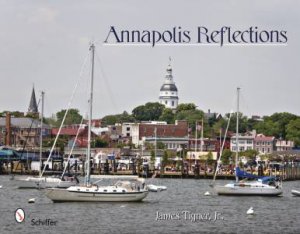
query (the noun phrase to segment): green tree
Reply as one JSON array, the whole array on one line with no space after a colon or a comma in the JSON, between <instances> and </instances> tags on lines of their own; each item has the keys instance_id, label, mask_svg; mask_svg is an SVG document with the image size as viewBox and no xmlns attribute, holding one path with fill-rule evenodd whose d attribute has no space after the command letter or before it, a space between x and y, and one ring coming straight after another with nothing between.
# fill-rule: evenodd
<instances>
[{"instance_id":1,"label":"green tree","mask_svg":"<svg viewBox=\"0 0 300 234\"><path fill-rule=\"evenodd\" d=\"M154 150L151 150L150 163L151 168L154 170L155 162L156 158L155 160L155 154Z\"/></svg>"},{"instance_id":2,"label":"green tree","mask_svg":"<svg viewBox=\"0 0 300 234\"><path fill-rule=\"evenodd\" d=\"M291 120L287 126L286 133L287 133L286 136L287 139L290 140L294 141L296 146L300 146L300 118L298 117L297 119L293 120Z\"/></svg>"},{"instance_id":3,"label":"green tree","mask_svg":"<svg viewBox=\"0 0 300 234\"><path fill-rule=\"evenodd\" d=\"M11 116L12 117L14 117L19 118L24 117L24 112L16 111L4 111L0 113L0 117L5 117L7 112L9 112ZM36 115L35 116L36 118Z\"/></svg>"},{"instance_id":4,"label":"green tree","mask_svg":"<svg viewBox=\"0 0 300 234\"><path fill-rule=\"evenodd\" d=\"M162 114L165 107L164 105L157 102L149 102L144 105L141 105L133 109L132 114L135 119L139 121L144 121L159 120L159 119Z\"/></svg>"},{"instance_id":5,"label":"green tree","mask_svg":"<svg viewBox=\"0 0 300 234\"><path fill-rule=\"evenodd\" d=\"M65 144L66 146L68 142L67 137L61 136L60 136L57 140L55 147L60 149L60 151L64 151ZM56 138L47 138L49 139L44 139L43 142L43 147L52 147L54 143L55 139Z\"/></svg>"},{"instance_id":6,"label":"green tree","mask_svg":"<svg viewBox=\"0 0 300 234\"><path fill-rule=\"evenodd\" d=\"M103 126L114 125L117 123L131 122L135 122L136 121L134 117L126 112L125 110L122 114L110 115L106 115L106 116L102 118L102 124Z\"/></svg>"},{"instance_id":7,"label":"green tree","mask_svg":"<svg viewBox=\"0 0 300 234\"><path fill-rule=\"evenodd\" d=\"M245 116L240 112L239 115L239 132L242 133L247 132L245 131L252 130L247 128L248 124L248 118ZM231 117L230 123L229 126L229 131L235 132L236 130L237 113L233 113ZM230 114L228 113L225 115L227 119L229 118ZM226 123L227 125L227 120Z\"/></svg>"},{"instance_id":8,"label":"green tree","mask_svg":"<svg viewBox=\"0 0 300 234\"><path fill-rule=\"evenodd\" d=\"M69 109L68 113L65 120L64 125L79 124L81 123L82 117L79 113L79 110L77 109ZM56 123L58 127L61 123L65 114L66 110L62 110L56 113L57 121Z\"/></svg>"},{"instance_id":9,"label":"green tree","mask_svg":"<svg viewBox=\"0 0 300 234\"><path fill-rule=\"evenodd\" d=\"M182 103L178 105L176 109L176 113L177 112L185 111L196 110L196 105L192 103Z\"/></svg>"},{"instance_id":10,"label":"green tree","mask_svg":"<svg viewBox=\"0 0 300 234\"><path fill-rule=\"evenodd\" d=\"M273 122L277 123L279 129L279 133L275 135L277 136L275 137L282 137L284 140L286 137L286 131L287 125L288 125L290 121L297 119L297 116L293 114L285 112L281 112L283 113L275 113L271 115L272 116L266 118L267 120L269 119Z\"/></svg>"},{"instance_id":11,"label":"green tree","mask_svg":"<svg viewBox=\"0 0 300 234\"><path fill-rule=\"evenodd\" d=\"M206 161L207 165L212 165L214 161L213 159L213 155L211 151L210 150L206 156L207 157Z\"/></svg>"},{"instance_id":12,"label":"green tree","mask_svg":"<svg viewBox=\"0 0 300 234\"><path fill-rule=\"evenodd\" d=\"M234 153L228 149L224 149L226 150L223 150L222 154L221 159L222 164L227 165L232 161L233 161Z\"/></svg>"},{"instance_id":13,"label":"green tree","mask_svg":"<svg viewBox=\"0 0 300 234\"><path fill-rule=\"evenodd\" d=\"M199 122L204 116L204 115L203 111L199 110L183 110L179 112L178 112L175 117L178 120L187 120L188 123L190 127L194 130L195 130L195 125L196 121Z\"/></svg>"},{"instance_id":14,"label":"green tree","mask_svg":"<svg viewBox=\"0 0 300 234\"><path fill-rule=\"evenodd\" d=\"M279 126L277 122L273 122L271 119L267 118L265 118L264 121L261 121L254 124L254 129L256 129L257 133L263 133L264 135L271 136L279 137L280 135L280 130Z\"/></svg>"},{"instance_id":15,"label":"green tree","mask_svg":"<svg viewBox=\"0 0 300 234\"><path fill-rule=\"evenodd\" d=\"M115 123L118 123L119 119L117 115L106 115L106 116L102 118L102 125L105 126L111 125L115 125Z\"/></svg>"},{"instance_id":16,"label":"green tree","mask_svg":"<svg viewBox=\"0 0 300 234\"><path fill-rule=\"evenodd\" d=\"M239 152L240 157L241 156L245 156L248 160L254 160L256 159L256 155L260 154L259 153L258 151L251 149L252 150L248 150L241 152Z\"/></svg>"},{"instance_id":17,"label":"green tree","mask_svg":"<svg viewBox=\"0 0 300 234\"><path fill-rule=\"evenodd\" d=\"M169 163L169 157L168 150L167 152L165 149L164 154L161 161L161 173L165 172L164 171L164 169Z\"/></svg>"},{"instance_id":18,"label":"green tree","mask_svg":"<svg viewBox=\"0 0 300 234\"><path fill-rule=\"evenodd\" d=\"M158 141L157 144L157 149L165 149L166 147L164 143L160 141Z\"/></svg>"},{"instance_id":19,"label":"green tree","mask_svg":"<svg viewBox=\"0 0 300 234\"><path fill-rule=\"evenodd\" d=\"M160 117L159 118L160 121L165 121L169 124L174 123L174 119L175 115L171 109L167 108L165 108L162 113Z\"/></svg>"},{"instance_id":20,"label":"green tree","mask_svg":"<svg viewBox=\"0 0 300 234\"><path fill-rule=\"evenodd\" d=\"M108 146L108 142L103 139L99 137L97 137L94 142L94 147L97 148L104 148Z\"/></svg>"}]
</instances>

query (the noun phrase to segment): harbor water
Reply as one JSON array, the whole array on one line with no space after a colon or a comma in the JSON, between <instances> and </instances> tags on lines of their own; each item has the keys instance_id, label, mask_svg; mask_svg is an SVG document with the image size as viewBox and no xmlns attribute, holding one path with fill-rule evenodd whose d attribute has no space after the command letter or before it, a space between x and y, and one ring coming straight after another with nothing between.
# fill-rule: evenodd
<instances>
[{"instance_id":1,"label":"harbor water","mask_svg":"<svg viewBox=\"0 0 300 234\"><path fill-rule=\"evenodd\" d=\"M242 197L220 196L214 194L210 186L211 180L177 179L146 179L150 184L163 185L168 186L168 190L156 193L151 192L143 202L133 203L85 203L81 202L67 203L54 203L46 197L44 190L17 189L13 186L9 176L0 176L0 210L0 233L90 233L300 233L300 197L295 197L290 193L291 189L300 189L300 181L294 181L284 182L284 194L279 197ZM17 208L22 208L25 213L25 220L19 224L16 220L15 215ZM255 214L247 216L247 210L252 206ZM216 184L224 184L229 181L219 180ZM29 198L35 198L35 203L28 203ZM208 191L212 194L209 197L203 194Z\"/></svg>"}]
</instances>

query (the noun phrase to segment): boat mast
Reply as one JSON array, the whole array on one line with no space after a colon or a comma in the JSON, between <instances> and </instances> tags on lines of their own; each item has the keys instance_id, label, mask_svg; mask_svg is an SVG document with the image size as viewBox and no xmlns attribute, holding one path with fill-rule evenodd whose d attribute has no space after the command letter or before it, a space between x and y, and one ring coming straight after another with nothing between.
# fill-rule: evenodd
<instances>
[{"instance_id":1,"label":"boat mast","mask_svg":"<svg viewBox=\"0 0 300 234\"><path fill-rule=\"evenodd\" d=\"M42 173L41 169L42 163L42 144L43 138L42 134L43 126L43 121L44 105L44 94L45 94L43 90L41 93L41 102L42 100L41 109L40 126L40 148L39 163L40 167L39 165L39 175L41 178L41 173Z\"/></svg>"},{"instance_id":2,"label":"boat mast","mask_svg":"<svg viewBox=\"0 0 300 234\"><path fill-rule=\"evenodd\" d=\"M154 130L155 136L155 154L154 167L154 171L155 169L155 164L157 156L157 128L156 126Z\"/></svg>"},{"instance_id":3,"label":"boat mast","mask_svg":"<svg viewBox=\"0 0 300 234\"><path fill-rule=\"evenodd\" d=\"M201 138L200 147L200 151L203 152L203 137L204 133L203 135L204 127L203 118L202 118L201 133Z\"/></svg>"},{"instance_id":4,"label":"boat mast","mask_svg":"<svg viewBox=\"0 0 300 234\"><path fill-rule=\"evenodd\" d=\"M195 157L196 159L196 154L197 150L198 146L197 148L197 133L198 123L196 120L195 125Z\"/></svg>"},{"instance_id":5,"label":"boat mast","mask_svg":"<svg viewBox=\"0 0 300 234\"><path fill-rule=\"evenodd\" d=\"M239 144L239 95L240 89L238 86L237 91L237 111L236 116L237 114L236 119L236 154L235 165L235 169L237 169L238 165L238 160ZM238 182L238 178L236 173L236 182Z\"/></svg>"},{"instance_id":6,"label":"boat mast","mask_svg":"<svg viewBox=\"0 0 300 234\"><path fill-rule=\"evenodd\" d=\"M92 112L93 94L93 89L94 71L94 58L95 48L94 44L91 44L90 48L91 54L91 84L90 93L89 106L89 110L88 129L88 138L87 157L87 162L86 184L87 186L90 185L90 166L91 148L91 130Z\"/></svg>"}]
</instances>

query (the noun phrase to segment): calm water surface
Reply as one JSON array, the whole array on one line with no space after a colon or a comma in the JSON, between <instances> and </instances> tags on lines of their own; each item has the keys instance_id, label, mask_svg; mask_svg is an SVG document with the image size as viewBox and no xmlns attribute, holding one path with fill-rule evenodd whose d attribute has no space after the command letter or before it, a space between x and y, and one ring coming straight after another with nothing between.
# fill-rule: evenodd
<instances>
[{"instance_id":1,"label":"calm water surface","mask_svg":"<svg viewBox=\"0 0 300 234\"><path fill-rule=\"evenodd\" d=\"M3 187L0 190L0 233L76 233L300 233L300 197L295 197L290 194L290 189L300 189L300 181L284 182L284 193L282 197L227 197L214 195L210 196L203 196L206 191L212 191L209 186L210 180L174 179L157 179L147 180L154 184L168 186L168 190L160 193L150 193L144 201L139 203L54 203L45 196L43 190L22 190L14 188L11 184L8 176L0 176L0 183ZM17 208L23 208L26 215L25 222L17 223L15 219L15 212ZM31 224L33 221L49 219L57 221L55 226L39 226ZM250 216L245 213L252 205L256 215ZM35 204L28 204L28 198L36 198ZM164 217L172 215L173 219L165 220L156 220ZM218 184L224 184L229 181L217 181ZM199 219L193 221L193 216ZM216 213L218 220L214 220Z\"/></svg>"}]
</instances>

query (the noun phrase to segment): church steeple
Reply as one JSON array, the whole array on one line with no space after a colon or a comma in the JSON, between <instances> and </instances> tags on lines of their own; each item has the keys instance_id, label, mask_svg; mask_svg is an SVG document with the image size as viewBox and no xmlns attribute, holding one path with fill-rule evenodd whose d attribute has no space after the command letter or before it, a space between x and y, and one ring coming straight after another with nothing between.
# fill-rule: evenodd
<instances>
[{"instance_id":1,"label":"church steeple","mask_svg":"<svg viewBox=\"0 0 300 234\"><path fill-rule=\"evenodd\" d=\"M167 108L176 109L178 105L178 91L174 81L173 80L172 69L171 62L171 58L169 58L169 65L167 66L164 84L162 85L160 90L159 101L160 103L165 105Z\"/></svg>"},{"instance_id":2,"label":"church steeple","mask_svg":"<svg viewBox=\"0 0 300 234\"><path fill-rule=\"evenodd\" d=\"M38 108L36 100L35 92L34 85L33 87L31 97L29 106L28 111L28 113L38 113Z\"/></svg>"}]
</instances>

